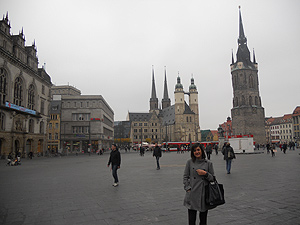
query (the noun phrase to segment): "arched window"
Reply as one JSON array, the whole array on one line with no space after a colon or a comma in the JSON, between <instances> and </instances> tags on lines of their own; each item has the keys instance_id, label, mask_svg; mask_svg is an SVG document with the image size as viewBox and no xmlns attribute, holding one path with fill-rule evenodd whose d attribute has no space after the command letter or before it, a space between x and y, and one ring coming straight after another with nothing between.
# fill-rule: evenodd
<instances>
[{"instance_id":1,"label":"arched window","mask_svg":"<svg viewBox=\"0 0 300 225\"><path fill-rule=\"evenodd\" d=\"M253 97L249 96L249 104L250 106L253 105L252 102L252 98Z\"/></svg>"},{"instance_id":2,"label":"arched window","mask_svg":"<svg viewBox=\"0 0 300 225\"><path fill-rule=\"evenodd\" d=\"M40 123L40 134L44 134L44 122L42 120Z\"/></svg>"},{"instance_id":3,"label":"arched window","mask_svg":"<svg viewBox=\"0 0 300 225\"><path fill-rule=\"evenodd\" d=\"M28 108L32 110L34 109L34 105L35 103L34 99L35 95L34 86L32 83L29 87L28 92Z\"/></svg>"},{"instance_id":4,"label":"arched window","mask_svg":"<svg viewBox=\"0 0 300 225\"><path fill-rule=\"evenodd\" d=\"M34 133L34 121L35 120L31 119L29 121L29 133Z\"/></svg>"},{"instance_id":5,"label":"arched window","mask_svg":"<svg viewBox=\"0 0 300 225\"><path fill-rule=\"evenodd\" d=\"M0 130L5 130L5 114L4 113L0 113Z\"/></svg>"},{"instance_id":6,"label":"arched window","mask_svg":"<svg viewBox=\"0 0 300 225\"><path fill-rule=\"evenodd\" d=\"M250 88L254 88L254 82L253 77L254 76L250 75L249 80L249 86Z\"/></svg>"},{"instance_id":7,"label":"arched window","mask_svg":"<svg viewBox=\"0 0 300 225\"><path fill-rule=\"evenodd\" d=\"M6 100L7 90L7 75L6 71L2 68L0 70L0 100L2 104L5 104Z\"/></svg>"},{"instance_id":8,"label":"arched window","mask_svg":"<svg viewBox=\"0 0 300 225\"><path fill-rule=\"evenodd\" d=\"M21 78L19 77L17 77L14 84L14 104L21 106L22 105L23 93L23 82Z\"/></svg>"},{"instance_id":9,"label":"arched window","mask_svg":"<svg viewBox=\"0 0 300 225\"><path fill-rule=\"evenodd\" d=\"M245 98L243 94L242 97L242 105L245 105Z\"/></svg>"},{"instance_id":10,"label":"arched window","mask_svg":"<svg viewBox=\"0 0 300 225\"><path fill-rule=\"evenodd\" d=\"M255 105L258 105L258 98L259 97L255 96Z\"/></svg>"}]
</instances>

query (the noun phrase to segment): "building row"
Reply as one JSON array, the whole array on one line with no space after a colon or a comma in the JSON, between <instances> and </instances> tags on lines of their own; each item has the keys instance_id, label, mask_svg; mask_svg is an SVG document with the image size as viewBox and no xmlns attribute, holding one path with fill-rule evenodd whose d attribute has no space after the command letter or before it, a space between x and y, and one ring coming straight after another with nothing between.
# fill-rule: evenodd
<instances>
[{"instance_id":1,"label":"building row","mask_svg":"<svg viewBox=\"0 0 300 225\"><path fill-rule=\"evenodd\" d=\"M34 40L31 46L25 46L25 36L22 29L19 33L15 35L11 34L11 26L7 13L0 22L0 157L3 158L10 154L14 156L20 153L22 157L26 157L30 151L37 155L43 155L50 151L58 151L58 149L67 149L70 151L79 151L89 149L107 148L113 141L113 131L114 113L109 105L101 95L81 95L81 91L68 85L62 86L53 86L51 78L47 73L44 67L38 67L37 47Z\"/></svg>"},{"instance_id":2,"label":"building row","mask_svg":"<svg viewBox=\"0 0 300 225\"><path fill-rule=\"evenodd\" d=\"M300 114L300 106L297 106L291 114L286 114L282 116L278 117L270 117L265 119L265 129L267 142L272 143L281 143L279 144L288 143L286 144L293 143L297 143L297 147L298 146L300 145L300 132L299 128Z\"/></svg>"}]
</instances>

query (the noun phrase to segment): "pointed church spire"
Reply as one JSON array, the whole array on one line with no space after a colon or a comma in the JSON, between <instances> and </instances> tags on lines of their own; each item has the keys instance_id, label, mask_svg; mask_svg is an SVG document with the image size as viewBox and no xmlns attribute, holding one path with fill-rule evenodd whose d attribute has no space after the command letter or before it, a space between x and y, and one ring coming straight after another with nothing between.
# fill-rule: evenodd
<instances>
[{"instance_id":1,"label":"pointed church spire","mask_svg":"<svg viewBox=\"0 0 300 225\"><path fill-rule=\"evenodd\" d=\"M152 64L152 89L151 98L155 99L156 97L157 99L156 94L155 79L154 78L154 69Z\"/></svg>"},{"instance_id":2,"label":"pointed church spire","mask_svg":"<svg viewBox=\"0 0 300 225\"><path fill-rule=\"evenodd\" d=\"M164 89L164 93L162 101L162 109L169 107L171 105L171 101L168 95L167 81L166 74L166 65L165 68L165 74Z\"/></svg>"},{"instance_id":3,"label":"pointed church spire","mask_svg":"<svg viewBox=\"0 0 300 225\"><path fill-rule=\"evenodd\" d=\"M245 36L242 21L240 5L239 8L239 33L238 44L238 48L236 56L237 58L237 62L242 62L244 67L252 67L254 66L250 60L250 52L247 45L247 39Z\"/></svg>"},{"instance_id":4,"label":"pointed church spire","mask_svg":"<svg viewBox=\"0 0 300 225\"><path fill-rule=\"evenodd\" d=\"M169 98L168 93L167 83L166 72L166 66L165 69L165 74L164 89L164 94L163 99L168 99Z\"/></svg>"},{"instance_id":5,"label":"pointed church spire","mask_svg":"<svg viewBox=\"0 0 300 225\"><path fill-rule=\"evenodd\" d=\"M158 109L158 98L156 96L155 79L154 81L154 69L152 64L152 89L150 101L150 110L154 110Z\"/></svg>"},{"instance_id":6,"label":"pointed church spire","mask_svg":"<svg viewBox=\"0 0 300 225\"><path fill-rule=\"evenodd\" d=\"M239 5L239 34L238 43L241 44L246 44L247 42L247 37L246 39L243 26L241 12L241 8Z\"/></svg>"}]
</instances>

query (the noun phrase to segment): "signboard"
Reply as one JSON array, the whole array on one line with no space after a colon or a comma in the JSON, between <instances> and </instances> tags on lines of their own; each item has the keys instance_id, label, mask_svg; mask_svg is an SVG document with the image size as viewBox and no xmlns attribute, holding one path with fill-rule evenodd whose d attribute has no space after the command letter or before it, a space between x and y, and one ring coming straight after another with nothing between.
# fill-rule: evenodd
<instances>
[{"instance_id":1,"label":"signboard","mask_svg":"<svg viewBox=\"0 0 300 225\"><path fill-rule=\"evenodd\" d=\"M6 107L20 111L28 113L33 115L37 115L36 111L29 109L28 109L24 107L19 106L8 102L6 102L5 105Z\"/></svg>"}]
</instances>

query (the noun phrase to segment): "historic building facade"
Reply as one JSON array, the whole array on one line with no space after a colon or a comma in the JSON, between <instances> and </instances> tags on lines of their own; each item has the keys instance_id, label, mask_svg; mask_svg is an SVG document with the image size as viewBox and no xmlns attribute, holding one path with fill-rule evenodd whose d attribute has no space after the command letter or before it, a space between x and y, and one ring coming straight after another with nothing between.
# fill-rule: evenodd
<instances>
[{"instance_id":1,"label":"historic building facade","mask_svg":"<svg viewBox=\"0 0 300 225\"><path fill-rule=\"evenodd\" d=\"M61 119L60 123L61 143L61 147L68 150L70 152L79 152L84 151L86 152L91 143L91 150L96 151L102 148L106 148L110 147L114 139L114 131L113 127L114 119L114 112L105 100L101 95L66 95L61 97Z\"/></svg>"},{"instance_id":2,"label":"historic building facade","mask_svg":"<svg viewBox=\"0 0 300 225\"><path fill-rule=\"evenodd\" d=\"M164 92L161 106L162 108L159 107L158 100L156 93L154 74L154 70L152 68L152 85L150 101L150 109L148 113L135 113L129 112L127 119L131 125L131 139L133 143L148 142L172 142L176 141L189 142L201 141L201 135L199 123L198 94L197 88L194 82L194 78L191 79L191 84L188 92L184 92L180 77L178 75L174 93L175 99L175 104L171 105L171 101L168 94L166 74L166 69L165 71ZM189 96L189 102L187 103L184 98L185 94Z\"/></svg>"},{"instance_id":3,"label":"historic building facade","mask_svg":"<svg viewBox=\"0 0 300 225\"><path fill-rule=\"evenodd\" d=\"M232 53L232 62L230 66L232 78L233 96L233 108L231 109L232 125L232 131L234 135L243 135L252 134L255 142L259 144L266 144L265 131L265 114L261 99L259 92L258 67L253 50L253 61L250 60L250 52L247 45L247 39L244 32L241 14L239 10L239 29L238 48L235 61Z\"/></svg>"},{"instance_id":4,"label":"historic building facade","mask_svg":"<svg viewBox=\"0 0 300 225\"><path fill-rule=\"evenodd\" d=\"M46 72L44 68L38 68L37 50L34 42L31 46L25 46L25 38L23 30L16 35L11 35L10 30L11 27L8 15L0 21L0 110L0 153L1 157L6 157L10 152L14 155L19 151L24 158L31 150L35 154L44 154L47 150L47 122L49 117L51 78Z\"/></svg>"}]
</instances>

